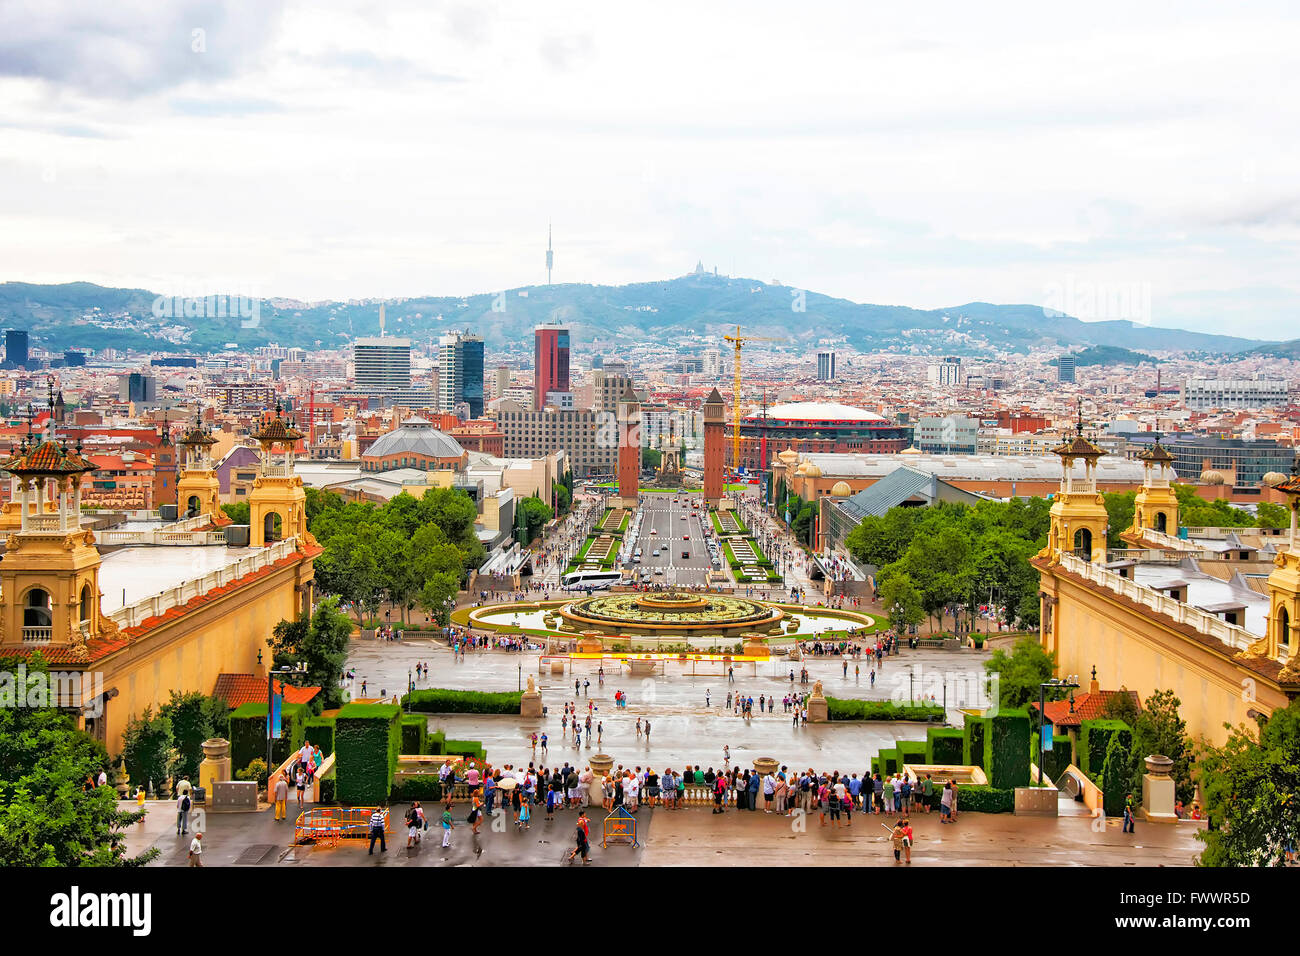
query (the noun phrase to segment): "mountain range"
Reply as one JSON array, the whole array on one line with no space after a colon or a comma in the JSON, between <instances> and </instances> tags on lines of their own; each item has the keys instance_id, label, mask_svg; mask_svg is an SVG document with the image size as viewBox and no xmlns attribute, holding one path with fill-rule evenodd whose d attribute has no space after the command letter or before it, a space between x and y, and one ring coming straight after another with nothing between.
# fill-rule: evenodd
<instances>
[{"instance_id":1,"label":"mountain range","mask_svg":"<svg viewBox=\"0 0 1300 956\"><path fill-rule=\"evenodd\" d=\"M859 349L962 355L1097 346L1147 350L1229 354L1278 348L1261 340L1149 326L1126 321L1087 322L1033 305L1000 305L977 302L935 310L861 303L761 281L697 272L679 278L618 286L575 284L533 286L467 296L428 296L385 300L387 334L427 341L446 331L471 329L494 351L530 350L533 325L556 320L569 325L575 344L607 351L638 344L679 342L695 351L706 337L714 339L740 325L746 335L771 336L799 350L808 350L821 340L842 341ZM356 337L377 335L380 300L305 302L284 299L230 300L217 315L213 299L172 300L142 289L110 288L83 282L52 285L0 282L0 327L30 329L33 343L52 350L107 347L199 353L272 344L311 349L340 348Z\"/></svg>"}]
</instances>

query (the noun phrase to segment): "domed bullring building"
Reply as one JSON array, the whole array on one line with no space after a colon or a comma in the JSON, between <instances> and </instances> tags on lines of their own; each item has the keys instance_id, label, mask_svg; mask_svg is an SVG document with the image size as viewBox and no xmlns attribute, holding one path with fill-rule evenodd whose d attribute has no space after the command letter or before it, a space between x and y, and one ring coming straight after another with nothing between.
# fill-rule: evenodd
<instances>
[{"instance_id":1,"label":"domed bullring building","mask_svg":"<svg viewBox=\"0 0 1300 956\"><path fill-rule=\"evenodd\" d=\"M425 471L446 471L463 472L468 466L469 456L457 441L434 427L428 420L414 416L403 421L400 426L378 438L361 457L362 472L384 472L404 468L410 468Z\"/></svg>"},{"instance_id":2,"label":"domed bullring building","mask_svg":"<svg viewBox=\"0 0 1300 956\"><path fill-rule=\"evenodd\" d=\"M909 444L911 432L909 428L891 421L874 411L832 402L799 402L770 406L765 412L750 413L740 420L740 463L751 473L771 467L777 449L788 449L800 455L815 453L862 453L891 454L901 452ZM731 460L733 445L729 423L726 446L727 464L733 468L736 463ZM762 446L766 437L766 452Z\"/></svg>"}]
</instances>

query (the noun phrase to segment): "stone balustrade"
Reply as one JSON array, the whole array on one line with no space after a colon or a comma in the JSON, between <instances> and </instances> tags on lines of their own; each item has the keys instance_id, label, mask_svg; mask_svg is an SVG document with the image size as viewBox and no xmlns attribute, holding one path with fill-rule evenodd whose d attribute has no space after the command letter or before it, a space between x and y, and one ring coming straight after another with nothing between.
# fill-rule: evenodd
<instances>
[{"instance_id":1,"label":"stone balustrade","mask_svg":"<svg viewBox=\"0 0 1300 956\"><path fill-rule=\"evenodd\" d=\"M185 605L191 599L207 593L216 588L228 585L250 573L260 570L294 553L297 547L295 538L289 538L268 547L256 550L232 563L217 569L199 578L188 581L116 611L109 616L121 629L135 626L149 618L159 616L172 608Z\"/></svg>"}]
</instances>

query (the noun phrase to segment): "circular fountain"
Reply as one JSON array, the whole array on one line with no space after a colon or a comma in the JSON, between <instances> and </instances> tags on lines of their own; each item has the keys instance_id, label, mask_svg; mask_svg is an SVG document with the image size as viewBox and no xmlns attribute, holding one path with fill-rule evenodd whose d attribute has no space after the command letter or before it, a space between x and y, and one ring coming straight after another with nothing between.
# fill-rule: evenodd
<instances>
[{"instance_id":1,"label":"circular fountain","mask_svg":"<svg viewBox=\"0 0 1300 956\"><path fill-rule=\"evenodd\" d=\"M559 608L559 614L574 628L586 634L592 631L607 635L626 634L675 641L708 632L735 635L738 631L753 632L759 637L779 629L784 612L779 608L743 598L719 594L667 591L644 593L607 593L575 601Z\"/></svg>"}]
</instances>

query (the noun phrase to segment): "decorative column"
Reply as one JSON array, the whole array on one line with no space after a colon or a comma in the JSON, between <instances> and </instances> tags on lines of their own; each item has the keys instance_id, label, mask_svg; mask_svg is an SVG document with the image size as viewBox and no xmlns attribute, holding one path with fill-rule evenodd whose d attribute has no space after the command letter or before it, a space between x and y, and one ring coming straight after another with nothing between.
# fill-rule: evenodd
<instances>
[{"instance_id":1,"label":"decorative column","mask_svg":"<svg viewBox=\"0 0 1300 956\"><path fill-rule=\"evenodd\" d=\"M200 765L199 776L200 785L209 797L214 791L214 783L233 780L231 767L230 742L223 738L210 738L201 743L205 756Z\"/></svg>"},{"instance_id":2,"label":"decorative column","mask_svg":"<svg viewBox=\"0 0 1300 956\"><path fill-rule=\"evenodd\" d=\"M614 765L614 757L602 753L590 757L588 762L593 774L589 787L589 803L594 807L603 807L603 780L610 772Z\"/></svg>"},{"instance_id":3,"label":"decorative column","mask_svg":"<svg viewBox=\"0 0 1300 956\"><path fill-rule=\"evenodd\" d=\"M1176 790L1171 774L1173 761L1165 755L1152 755L1145 758L1147 773L1143 775L1141 815L1148 821L1163 823L1177 823L1178 819L1175 812Z\"/></svg>"},{"instance_id":4,"label":"decorative column","mask_svg":"<svg viewBox=\"0 0 1300 956\"><path fill-rule=\"evenodd\" d=\"M810 723L821 723L829 721L828 711L829 707L828 702L825 697L822 682L819 680L814 683L812 693L808 702L808 712Z\"/></svg>"}]
</instances>

